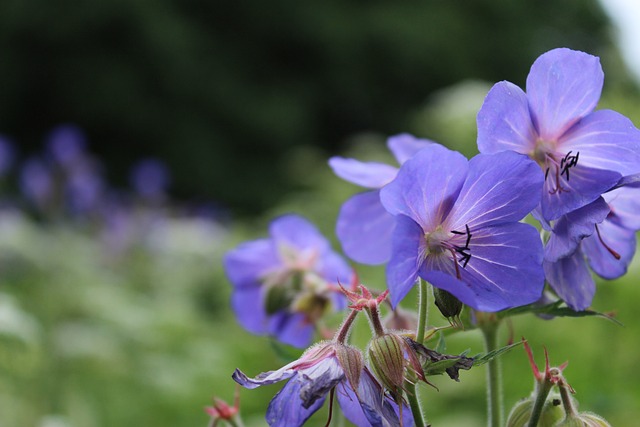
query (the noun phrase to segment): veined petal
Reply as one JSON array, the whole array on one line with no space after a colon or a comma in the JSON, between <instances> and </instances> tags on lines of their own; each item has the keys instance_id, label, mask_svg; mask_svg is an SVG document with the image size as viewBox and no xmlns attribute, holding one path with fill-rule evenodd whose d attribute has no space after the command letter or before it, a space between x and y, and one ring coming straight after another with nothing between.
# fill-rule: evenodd
<instances>
[{"instance_id":1,"label":"veined petal","mask_svg":"<svg viewBox=\"0 0 640 427\"><path fill-rule=\"evenodd\" d=\"M600 234L600 239L596 233L584 239L582 243L582 249L592 270L601 277L611 280L620 277L625 274L630 263L634 255L636 247L636 237L635 232L612 223L608 219L598 226ZM621 259L616 259L612 254L604 245L602 241L619 255Z\"/></svg>"},{"instance_id":2,"label":"veined petal","mask_svg":"<svg viewBox=\"0 0 640 427\"><path fill-rule=\"evenodd\" d=\"M533 226L522 223L512 223L479 229L474 232L469 244L471 257L465 267L459 266L462 280L471 285L476 294L475 301L469 305L476 309L484 311L495 311L532 303L540 298L544 285L544 273L542 267L543 248L538 231Z\"/></svg>"},{"instance_id":3,"label":"veined petal","mask_svg":"<svg viewBox=\"0 0 640 427\"><path fill-rule=\"evenodd\" d=\"M300 397L305 408L311 407L315 401L321 398L324 399L327 393L339 383L345 379L345 374L336 357L328 357L315 364L307 368L300 370L300 380L305 382L300 388Z\"/></svg>"},{"instance_id":4,"label":"veined petal","mask_svg":"<svg viewBox=\"0 0 640 427\"><path fill-rule=\"evenodd\" d=\"M559 297L563 300L573 309L577 311L581 311L587 309L591 304L595 291L595 283L589 271L582 252L579 248L570 256L562 258L555 262L544 261L543 263L546 279Z\"/></svg>"},{"instance_id":5,"label":"veined petal","mask_svg":"<svg viewBox=\"0 0 640 427\"><path fill-rule=\"evenodd\" d=\"M450 230L464 230L466 226L475 229L507 222L519 221L540 203L540 197L544 176L538 165L526 156L509 151L505 151L495 154L479 154L470 160L467 177L460 193L445 222Z\"/></svg>"},{"instance_id":6,"label":"veined petal","mask_svg":"<svg viewBox=\"0 0 640 427\"><path fill-rule=\"evenodd\" d=\"M329 164L335 174L348 182L368 188L377 189L382 187L394 179L398 171L398 168L385 164L377 162L362 162L355 159L339 157L330 157Z\"/></svg>"},{"instance_id":7,"label":"veined petal","mask_svg":"<svg viewBox=\"0 0 640 427\"><path fill-rule=\"evenodd\" d=\"M588 114L593 111L600 97L604 79L604 75L598 58L580 51L575 51L565 48L558 48L550 51L540 56L534 63L527 78L526 90L534 123L542 140L555 141L573 125Z\"/></svg>"},{"instance_id":8,"label":"veined petal","mask_svg":"<svg viewBox=\"0 0 640 427\"><path fill-rule=\"evenodd\" d=\"M418 272L421 262L421 255L424 251L424 233L419 225L409 217L399 214L396 218L396 226L392 238L392 255L386 269L386 274L388 286L390 293L390 300L394 308L406 295L414 285L418 277Z\"/></svg>"},{"instance_id":9,"label":"veined petal","mask_svg":"<svg viewBox=\"0 0 640 427\"><path fill-rule=\"evenodd\" d=\"M480 153L495 153L508 150L524 154L528 154L534 150L537 138L537 134L532 122L526 94L517 86L505 80L494 85L487 95L482 106L477 115L477 124L478 132L477 143Z\"/></svg>"},{"instance_id":10,"label":"veined petal","mask_svg":"<svg viewBox=\"0 0 640 427\"><path fill-rule=\"evenodd\" d=\"M265 335L268 331L268 318L266 312L261 288L257 287L250 287L248 288L238 289L234 291L231 297L231 305L234 312L239 323L248 331L258 335Z\"/></svg>"},{"instance_id":11,"label":"veined petal","mask_svg":"<svg viewBox=\"0 0 640 427\"><path fill-rule=\"evenodd\" d=\"M608 110L598 110L585 117L560 138L558 145L563 151L576 153L580 153L579 162L588 167L614 171L624 175L640 173L640 132L628 118L614 111Z\"/></svg>"},{"instance_id":12,"label":"veined petal","mask_svg":"<svg viewBox=\"0 0 640 427\"><path fill-rule=\"evenodd\" d=\"M635 231L640 230L640 188L623 187L602 195L609 205L612 211L609 220L618 225L624 228Z\"/></svg>"},{"instance_id":13,"label":"veined petal","mask_svg":"<svg viewBox=\"0 0 640 427\"><path fill-rule=\"evenodd\" d=\"M360 263L367 264L380 264L388 261L391 254L391 237L395 224L395 218L385 210L380 201L379 191L370 191L354 195L342 205L338 218L336 228L336 233L347 256Z\"/></svg>"},{"instance_id":14,"label":"veined petal","mask_svg":"<svg viewBox=\"0 0 640 427\"><path fill-rule=\"evenodd\" d=\"M434 229L448 213L456 199L467 174L468 162L460 153L449 150L438 144L432 144L419 151L400 168L397 178L380 190L380 196L383 206L393 215L403 214L409 217L422 226L425 231Z\"/></svg>"},{"instance_id":15,"label":"veined petal","mask_svg":"<svg viewBox=\"0 0 640 427\"><path fill-rule=\"evenodd\" d=\"M263 385L268 385L290 378L295 375L296 371L291 366L294 364L290 364L276 371L263 372L254 378L250 378L240 370L236 369L232 375L233 380L247 389L254 389Z\"/></svg>"},{"instance_id":16,"label":"veined petal","mask_svg":"<svg viewBox=\"0 0 640 427\"><path fill-rule=\"evenodd\" d=\"M312 338L314 330L314 326L306 320L305 314L299 313L289 313L281 311L274 314L268 320L268 331L280 341L287 344L300 348L308 346Z\"/></svg>"},{"instance_id":17,"label":"veined petal","mask_svg":"<svg viewBox=\"0 0 640 427\"><path fill-rule=\"evenodd\" d=\"M405 133L397 135L388 138L387 142L387 146L401 166L404 163L416 153L423 148L436 142L430 140L417 138L412 135Z\"/></svg>"},{"instance_id":18,"label":"veined petal","mask_svg":"<svg viewBox=\"0 0 640 427\"><path fill-rule=\"evenodd\" d=\"M281 262L276 249L271 240L267 239L262 239L243 243L236 248L230 251L224 256L223 263L225 272L231 283L237 288L257 287L261 285L260 281L265 273L274 270L281 266Z\"/></svg>"},{"instance_id":19,"label":"veined petal","mask_svg":"<svg viewBox=\"0 0 640 427\"><path fill-rule=\"evenodd\" d=\"M324 404L325 396L320 397L307 407L304 406L301 396L301 391L308 381L301 372L296 372L295 374L270 402L265 418L270 427L301 427L308 419L312 415Z\"/></svg>"},{"instance_id":20,"label":"veined petal","mask_svg":"<svg viewBox=\"0 0 640 427\"><path fill-rule=\"evenodd\" d=\"M300 250L310 249L316 251L320 254L330 249L329 241L318 231L316 227L307 220L299 215L290 214L284 215L276 219L270 224L269 231L277 246L284 245Z\"/></svg>"},{"instance_id":21,"label":"veined petal","mask_svg":"<svg viewBox=\"0 0 640 427\"><path fill-rule=\"evenodd\" d=\"M545 247L545 253L544 257L546 261L556 261L573 253L584 238L593 234L595 230L595 224L599 224L606 218L610 211L608 204L601 197L588 205L562 216L555 224L549 239Z\"/></svg>"},{"instance_id":22,"label":"veined petal","mask_svg":"<svg viewBox=\"0 0 640 427\"><path fill-rule=\"evenodd\" d=\"M550 170L544 184L541 203L543 217L548 221L558 219L563 215L580 208L594 201L604 193L613 187L620 179L621 175L616 172L590 168L579 163L570 169L567 175L559 174L557 179L554 172ZM565 178L568 175L570 179Z\"/></svg>"}]
</instances>

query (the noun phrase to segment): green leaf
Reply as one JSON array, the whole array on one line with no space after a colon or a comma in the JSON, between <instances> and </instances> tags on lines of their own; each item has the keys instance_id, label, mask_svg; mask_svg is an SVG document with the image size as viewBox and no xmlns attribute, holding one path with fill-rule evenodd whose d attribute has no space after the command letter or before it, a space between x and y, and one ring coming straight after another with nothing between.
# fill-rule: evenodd
<instances>
[{"instance_id":1,"label":"green leaf","mask_svg":"<svg viewBox=\"0 0 640 427\"><path fill-rule=\"evenodd\" d=\"M520 341L492 351L487 353L481 353L472 358L474 362L472 366L480 366L505 353L509 351L515 347L523 343Z\"/></svg>"},{"instance_id":2,"label":"green leaf","mask_svg":"<svg viewBox=\"0 0 640 427\"><path fill-rule=\"evenodd\" d=\"M502 311L498 313L499 318L504 318L516 315L528 313L541 314L557 317L582 317L595 316L604 318L622 326L622 323L620 322L611 315L590 310L576 311L567 306L563 301L557 301L551 304L543 305L531 304Z\"/></svg>"}]
</instances>

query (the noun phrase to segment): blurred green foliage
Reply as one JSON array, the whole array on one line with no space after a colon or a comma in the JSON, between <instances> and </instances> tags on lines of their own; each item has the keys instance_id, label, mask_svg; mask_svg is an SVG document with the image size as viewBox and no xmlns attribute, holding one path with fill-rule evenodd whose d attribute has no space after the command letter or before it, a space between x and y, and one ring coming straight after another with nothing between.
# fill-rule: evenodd
<instances>
[{"instance_id":1,"label":"blurred green foliage","mask_svg":"<svg viewBox=\"0 0 640 427\"><path fill-rule=\"evenodd\" d=\"M121 184L130 165L141 156L153 155L167 161L174 174L174 194L183 197L203 197L216 200L238 212L255 213L276 205L288 192L302 187L286 178L287 150L303 145L336 151L347 137L367 130L390 134L406 131L413 113L434 91L466 79L523 83L530 64L541 52L563 45L601 56L612 52L607 23L596 1L513 0L373 2L329 0L312 4L288 0L227 2L194 0L110 1L27 0L0 2L0 100L0 131L14 137L26 151L39 147L42 135L60 122L73 122L86 130L94 151L106 162L110 181Z\"/></svg>"}]
</instances>

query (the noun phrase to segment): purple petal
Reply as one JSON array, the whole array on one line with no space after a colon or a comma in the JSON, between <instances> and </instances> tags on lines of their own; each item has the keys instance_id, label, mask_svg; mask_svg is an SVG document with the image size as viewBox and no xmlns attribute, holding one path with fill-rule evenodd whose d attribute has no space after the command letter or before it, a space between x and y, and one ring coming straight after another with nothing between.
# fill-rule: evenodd
<instances>
[{"instance_id":1,"label":"purple petal","mask_svg":"<svg viewBox=\"0 0 640 427\"><path fill-rule=\"evenodd\" d=\"M331 249L329 243L325 237L318 231L316 227L303 217L291 214L282 216L274 220L270 225L269 230L270 234L279 248L282 244L302 251L308 249L317 251L319 254Z\"/></svg>"},{"instance_id":2,"label":"purple petal","mask_svg":"<svg viewBox=\"0 0 640 427\"><path fill-rule=\"evenodd\" d=\"M289 380L285 386L281 389L271 401L267 409L266 418L267 423L272 427L298 427L303 425L324 403L325 398L324 396L316 400L309 406L305 408L301 397L301 389L305 386L307 382L303 374L297 372L295 376Z\"/></svg>"},{"instance_id":3,"label":"purple petal","mask_svg":"<svg viewBox=\"0 0 640 427\"><path fill-rule=\"evenodd\" d=\"M578 163L577 166L571 168L569 172L569 181L565 175L560 175L560 190L558 190L555 173L550 170L547 176L543 189L541 205L543 217L549 221L557 219L563 215L580 208L594 201L618 182L621 177L619 173L605 170L590 168Z\"/></svg>"},{"instance_id":4,"label":"purple petal","mask_svg":"<svg viewBox=\"0 0 640 427\"><path fill-rule=\"evenodd\" d=\"M398 171L397 168L386 164L375 162L362 162L354 159L338 157L332 157L329 161L329 165L337 176L349 182L368 188L377 189L382 187L394 179Z\"/></svg>"},{"instance_id":5,"label":"purple petal","mask_svg":"<svg viewBox=\"0 0 640 427\"><path fill-rule=\"evenodd\" d=\"M464 230L467 225L473 230L479 228L506 222L519 221L538 205L544 177L540 167L526 156L509 151L505 151L495 154L479 154L469 161L469 170L464 184L459 196L446 221L449 230Z\"/></svg>"},{"instance_id":6,"label":"purple petal","mask_svg":"<svg viewBox=\"0 0 640 427\"><path fill-rule=\"evenodd\" d=\"M231 305L238 321L245 329L252 333L259 335L263 335L267 333L268 329L268 318L266 312L261 288L257 287L249 287L245 288L240 288L233 292L231 299Z\"/></svg>"},{"instance_id":7,"label":"purple petal","mask_svg":"<svg viewBox=\"0 0 640 427\"><path fill-rule=\"evenodd\" d=\"M634 174L640 172L640 132L628 118L614 111L608 110L598 110L587 116L569 130L559 141L558 147L567 152L580 153L579 162L588 167L614 171L624 175Z\"/></svg>"},{"instance_id":8,"label":"purple petal","mask_svg":"<svg viewBox=\"0 0 640 427\"><path fill-rule=\"evenodd\" d=\"M542 261L542 244L537 230L528 224L513 223L483 228L474 232L469 245L471 257L466 266L459 265L461 280L442 272L426 272L424 278L434 285L451 293L464 303L478 310L485 311L496 311L511 307L532 303L540 298L544 284L544 276L541 265Z\"/></svg>"},{"instance_id":9,"label":"purple petal","mask_svg":"<svg viewBox=\"0 0 640 427\"><path fill-rule=\"evenodd\" d=\"M342 205L338 218L336 228L336 233L345 253L355 261L365 264L380 264L388 261L391 254L391 237L395 223L394 217L385 210L380 201L379 191L371 191L354 195Z\"/></svg>"},{"instance_id":10,"label":"purple petal","mask_svg":"<svg viewBox=\"0 0 640 427\"><path fill-rule=\"evenodd\" d=\"M254 389L263 385L268 385L290 378L297 372L292 368L292 364L290 364L276 371L269 371L260 374L254 378L249 377L237 368L232 375L233 380L247 389Z\"/></svg>"},{"instance_id":11,"label":"purple petal","mask_svg":"<svg viewBox=\"0 0 640 427\"><path fill-rule=\"evenodd\" d=\"M343 257L332 251L328 251L319 258L316 264L315 270L329 283L349 283L352 278L353 270L345 260Z\"/></svg>"},{"instance_id":12,"label":"purple petal","mask_svg":"<svg viewBox=\"0 0 640 427\"><path fill-rule=\"evenodd\" d=\"M236 248L230 251L224 256L223 263L224 269L229 280L236 288L255 287L260 286L260 281L264 274L278 268L282 265L272 241L267 239L262 239L243 243Z\"/></svg>"},{"instance_id":13,"label":"purple petal","mask_svg":"<svg viewBox=\"0 0 640 427\"><path fill-rule=\"evenodd\" d=\"M541 138L547 141L555 141L574 124L591 112L595 107L600 97L604 79L604 75L598 58L585 53L564 48L552 50L540 56L534 63L527 78L526 90L534 123Z\"/></svg>"},{"instance_id":14,"label":"purple petal","mask_svg":"<svg viewBox=\"0 0 640 427\"><path fill-rule=\"evenodd\" d=\"M380 196L383 206L393 215L403 214L411 218L419 224L427 231L435 229L447 215L458 195L467 174L468 162L460 153L449 150L438 144L432 144L421 150L403 165L395 180L381 189Z\"/></svg>"},{"instance_id":15,"label":"purple petal","mask_svg":"<svg viewBox=\"0 0 640 427\"><path fill-rule=\"evenodd\" d=\"M640 189L637 188L623 187L607 193L603 196L611 208L611 213L609 220L618 225L624 228L635 231L640 230Z\"/></svg>"},{"instance_id":16,"label":"purple petal","mask_svg":"<svg viewBox=\"0 0 640 427\"><path fill-rule=\"evenodd\" d=\"M596 224L600 223L606 218L610 211L609 207L602 197L586 206L569 213L561 217L555 224L549 239L545 247L545 260L552 262L569 255L575 251L577 247L584 238L594 233Z\"/></svg>"},{"instance_id":17,"label":"purple petal","mask_svg":"<svg viewBox=\"0 0 640 427\"><path fill-rule=\"evenodd\" d=\"M544 261L543 263L546 279L559 297L563 300L573 309L577 311L582 311L589 307L595 293L595 283L589 271L582 252L579 248L570 256L561 259L555 262Z\"/></svg>"},{"instance_id":18,"label":"purple petal","mask_svg":"<svg viewBox=\"0 0 640 427\"><path fill-rule=\"evenodd\" d=\"M494 85L487 95L477 117L478 136L477 141L478 148L481 153L495 153L508 150L524 154L528 154L534 149L537 135L531 120L527 97L521 89L512 83L504 81Z\"/></svg>"},{"instance_id":19,"label":"purple petal","mask_svg":"<svg viewBox=\"0 0 640 427\"><path fill-rule=\"evenodd\" d=\"M280 341L286 344L300 348L308 346L312 339L314 331L314 325L308 322L304 314L300 313L294 313L278 312L269 318L268 331Z\"/></svg>"},{"instance_id":20,"label":"purple petal","mask_svg":"<svg viewBox=\"0 0 640 427\"><path fill-rule=\"evenodd\" d=\"M423 148L436 142L430 140L417 138L412 135L405 133L390 137L387 141L387 146L398 162L401 165Z\"/></svg>"},{"instance_id":21,"label":"purple petal","mask_svg":"<svg viewBox=\"0 0 640 427\"><path fill-rule=\"evenodd\" d=\"M420 267L420 260L421 246L424 245L424 233L419 225L411 219L403 215L396 216L396 225L392 239L392 255L386 269L387 282L390 293L390 300L394 309L411 289L415 283L418 277L418 271Z\"/></svg>"},{"instance_id":22,"label":"purple petal","mask_svg":"<svg viewBox=\"0 0 640 427\"><path fill-rule=\"evenodd\" d=\"M635 232L618 226L607 220L598 225L600 236L596 233L583 240L582 245L582 249L592 270L601 277L611 280L620 277L625 274L630 263L634 255L636 247L636 239ZM606 248L603 242L620 256L620 259L616 259L612 253Z\"/></svg>"}]
</instances>

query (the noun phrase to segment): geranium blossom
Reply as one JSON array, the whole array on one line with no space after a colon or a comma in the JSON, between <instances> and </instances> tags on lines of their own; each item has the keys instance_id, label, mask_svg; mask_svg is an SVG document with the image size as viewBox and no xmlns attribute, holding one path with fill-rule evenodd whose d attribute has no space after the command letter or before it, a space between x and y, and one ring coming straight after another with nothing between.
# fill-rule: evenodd
<instances>
[{"instance_id":1,"label":"geranium blossom","mask_svg":"<svg viewBox=\"0 0 640 427\"><path fill-rule=\"evenodd\" d=\"M602 90L604 75L598 58L582 52L561 48L552 50L540 56L532 66L526 82L526 93L514 84L504 81L496 84L488 94L477 117L478 131L478 147L481 153L493 153L510 150L528 155L539 164L545 174L545 181L541 202L541 215L547 221L555 220L594 201L618 182L622 176L640 172L640 133L627 118L611 110L594 111Z\"/></svg>"},{"instance_id":2,"label":"geranium blossom","mask_svg":"<svg viewBox=\"0 0 640 427\"><path fill-rule=\"evenodd\" d=\"M346 255L358 262L366 264L379 264L388 261L390 254L391 233L394 225L393 217L384 209L379 199L379 189L394 179L398 171L398 167L376 162L361 162L357 160L338 157L331 157L329 164L337 175L347 181L373 190L354 195L342 205L337 221L336 233ZM418 151L433 142L428 140L416 138L408 134L402 134L388 138L387 145L399 164L402 164Z\"/></svg>"},{"instance_id":3,"label":"geranium blossom","mask_svg":"<svg viewBox=\"0 0 640 427\"><path fill-rule=\"evenodd\" d=\"M464 303L478 310L495 311L536 301L542 293L544 278L542 268L542 243L536 229L529 225L518 222L539 203L543 176L536 164L525 156L510 151L492 155L479 155L469 161L460 154L434 144L423 149L403 165L395 180L381 190L381 200L385 208L396 217L396 225L393 235L392 257L387 267L387 280L394 307L406 295L419 277L452 294Z\"/></svg>"},{"instance_id":4,"label":"geranium blossom","mask_svg":"<svg viewBox=\"0 0 640 427\"><path fill-rule=\"evenodd\" d=\"M300 347L308 345L312 337L315 322L332 306L337 310L345 307L345 297L338 291L337 282L349 283L353 272L344 259L331 250L329 242L304 218L294 215L287 215L274 220L270 226L270 238L246 242L226 254L223 261L226 274L234 287L231 303L239 322L250 332L261 335L272 335L284 343Z\"/></svg>"}]
</instances>

